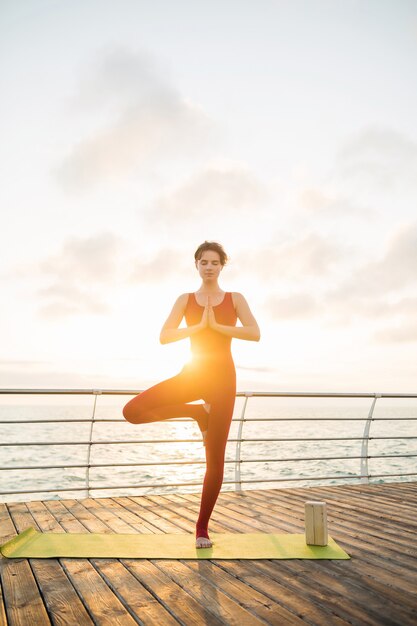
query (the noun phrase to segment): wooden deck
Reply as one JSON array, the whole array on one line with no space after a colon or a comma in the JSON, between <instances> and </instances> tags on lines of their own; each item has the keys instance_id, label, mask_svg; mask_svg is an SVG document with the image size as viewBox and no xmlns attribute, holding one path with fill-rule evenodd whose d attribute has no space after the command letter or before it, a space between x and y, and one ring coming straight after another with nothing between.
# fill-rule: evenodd
<instances>
[{"instance_id":1,"label":"wooden deck","mask_svg":"<svg viewBox=\"0 0 417 626\"><path fill-rule=\"evenodd\" d=\"M2 560L2 597L0 601L0 624L28 626L59 625L98 626L169 625L299 625L303 624L375 626L390 625L404 626L417 624L417 482L246 491L241 494L226 492L220 494L210 525L212 532L304 532L304 503L308 498L327 501L330 534L352 557L350 561L287 560L231 561L219 560L39 559ZM0 504L0 533L2 542L30 526L52 532L193 533L199 506L199 494L167 495L50 501Z\"/></svg>"}]
</instances>

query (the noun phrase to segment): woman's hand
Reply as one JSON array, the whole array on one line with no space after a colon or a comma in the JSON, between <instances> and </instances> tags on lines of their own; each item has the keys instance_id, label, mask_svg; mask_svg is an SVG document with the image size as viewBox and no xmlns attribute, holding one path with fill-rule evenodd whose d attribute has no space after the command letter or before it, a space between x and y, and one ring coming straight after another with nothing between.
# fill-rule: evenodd
<instances>
[{"instance_id":1,"label":"woman's hand","mask_svg":"<svg viewBox=\"0 0 417 626\"><path fill-rule=\"evenodd\" d=\"M200 330L203 330L207 328L216 329L217 325L213 308L211 304L211 299L208 294L202 317L199 326Z\"/></svg>"},{"instance_id":2,"label":"woman's hand","mask_svg":"<svg viewBox=\"0 0 417 626\"><path fill-rule=\"evenodd\" d=\"M208 321L208 325L210 329L216 330L217 328L217 323L212 305L211 304L211 300L209 295L207 299L207 304L206 308L207 308Z\"/></svg>"},{"instance_id":3,"label":"woman's hand","mask_svg":"<svg viewBox=\"0 0 417 626\"><path fill-rule=\"evenodd\" d=\"M208 300L204 308L201 320L199 326L201 330L202 330L206 329L209 325L209 311Z\"/></svg>"}]
</instances>

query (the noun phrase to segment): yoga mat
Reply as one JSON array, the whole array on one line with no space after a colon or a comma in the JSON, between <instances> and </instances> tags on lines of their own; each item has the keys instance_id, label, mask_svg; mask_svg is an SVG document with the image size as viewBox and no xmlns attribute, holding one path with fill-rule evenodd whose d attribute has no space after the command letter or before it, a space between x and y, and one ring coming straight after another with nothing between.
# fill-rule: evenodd
<instances>
[{"instance_id":1,"label":"yoga mat","mask_svg":"<svg viewBox=\"0 0 417 626\"><path fill-rule=\"evenodd\" d=\"M328 546L313 546L305 544L305 534L281 534L249 533L243 534L211 533L212 548L195 549L195 537L190 534L103 534L85 533L81 534L65 533L40 533L33 528L29 528L0 547L1 554L8 558L52 558L61 557L96 558L197 559L350 559L349 555L337 545L335 541L329 537Z\"/></svg>"}]
</instances>

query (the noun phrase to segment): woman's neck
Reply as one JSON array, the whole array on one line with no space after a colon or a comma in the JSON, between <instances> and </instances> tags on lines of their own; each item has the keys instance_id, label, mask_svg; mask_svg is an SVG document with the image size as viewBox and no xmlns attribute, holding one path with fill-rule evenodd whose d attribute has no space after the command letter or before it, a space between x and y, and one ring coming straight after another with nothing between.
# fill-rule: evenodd
<instances>
[{"instance_id":1,"label":"woman's neck","mask_svg":"<svg viewBox=\"0 0 417 626\"><path fill-rule=\"evenodd\" d=\"M206 281L208 282L203 281L200 287L197 292L200 293L223 293L223 291L216 280L214 283L213 281Z\"/></svg>"}]
</instances>

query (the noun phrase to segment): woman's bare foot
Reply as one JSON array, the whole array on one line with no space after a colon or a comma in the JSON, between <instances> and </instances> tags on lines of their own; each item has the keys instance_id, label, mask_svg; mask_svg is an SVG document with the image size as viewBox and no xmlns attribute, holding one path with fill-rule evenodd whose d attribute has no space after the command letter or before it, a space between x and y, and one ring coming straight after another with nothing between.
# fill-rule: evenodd
<instances>
[{"instance_id":1,"label":"woman's bare foot","mask_svg":"<svg viewBox=\"0 0 417 626\"><path fill-rule=\"evenodd\" d=\"M209 548L213 545L211 540L205 537L198 537L196 540L196 548Z\"/></svg>"}]
</instances>

